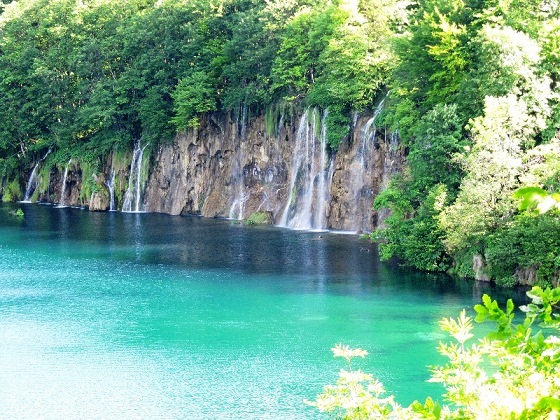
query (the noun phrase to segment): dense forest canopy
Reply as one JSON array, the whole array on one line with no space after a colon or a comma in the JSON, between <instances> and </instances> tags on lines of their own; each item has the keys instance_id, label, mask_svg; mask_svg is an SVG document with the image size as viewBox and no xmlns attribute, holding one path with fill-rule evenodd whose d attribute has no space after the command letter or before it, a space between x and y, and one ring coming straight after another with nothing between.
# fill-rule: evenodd
<instances>
[{"instance_id":1,"label":"dense forest canopy","mask_svg":"<svg viewBox=\"0 0 560 420\"><path fill-rule=\"evenodd\" d=\"M22 157L51 149L86 157L93 161L114 147L128 147L139 138L157 142L172 138L176 131L197 126L200 114L218 109L240 113L244 109L254 113L264 112L268 109L298 105L305 99L308 105L331 107L331 143L334 147L348 131L347 127L351 110L369 107L388 74L387 18L368 21L358 4L351 2L218 0L214 1L70 1L22 0L6 7L1 20L1 79L0 94L5 105L0 130L0 150L5 172L19 166Z\"/></svg>"},{"instance_id":2,"label":"dense forest canopy","mask_svg":"<svg viewBox=\"0 0 560 420\"><path fill-rule=\"evenodd\" d=\"M155 144L171 140L178 131L198 127L201 116L212 111L232 112L242 123L252 115L265 114L272 120L280 114L292 114L310 105L329 110L326 123L329 146L334 151L350 131L352 113L370 109L390 92L376 124L398 134L407 156L406 168L375 201L376 208L389 207L393 214L375 236L382 241L383 258L398 256L407 264L428 271L453 271L460 275L492 278L503 284L513 284L524 278L540 281L557 281L560 267L560 220L554 210L538 218L530 207L520 211L512 194L521 186L535 186L551 193L560 189L560 111L557 85L560 80L560 6L554 0L304 0L54 0L2 1L0 19L0 174L4 199L17 199L23 175L37 160L46 156L47 166L75 160L99 169L109 151L128 150L141 138Z\"/></svg>"}]
</instances>

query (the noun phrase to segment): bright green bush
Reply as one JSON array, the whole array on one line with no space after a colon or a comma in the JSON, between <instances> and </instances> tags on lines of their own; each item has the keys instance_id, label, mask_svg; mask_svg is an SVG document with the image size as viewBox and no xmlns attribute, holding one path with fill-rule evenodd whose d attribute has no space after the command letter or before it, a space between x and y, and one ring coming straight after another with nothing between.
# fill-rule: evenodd
<instances>
[{"instance_id":1,"label":"bright green bush","mask_svg":"<svg viewBox=\"0 0 560 420\"><path fill-rule=\"evenodd\" d=\"M510 282L513 273L520 269L532 271L535 276L534 280L540 284L547 284L560 269L558 254L560 247L560 219L555 215L529 216L521 215L489 237L485 254L488 265L489 272L498 284Z\"/></svg>"},{"instance_id":2,"label":"bright green bush","mask_svg":"<svg viewBox=\"0 0 560 420\"><path fill-rule=\"evenodd\" d=\"M17 180L13 180L7 184L4 188L4 192L2 196L2 202L13 202L21 200L23 196L20 186Z\"/></svg>"},{"instance_id":3,"label":"bright green bush","mask_svg":"<svg viewBox=\"0 0 560 420\"><path fill-rule=\"evenodd\" d=\"M258 211L253 213L246 219L245 224L248 225L272 225L274 222L273 217L271 212L263 211Z\"/></svg>"},{"instance_id":4,"label":"bright green bush","mask_svg":"<svg viewBox=\"0 0 560 420\"><path fill-rule=\"evenodd\" d=\"M524 322L514 323L514 303L509 300L504 311L487 294L483 296L482 303L475 306L476 322L494 322L496 329L473 342L473 319L463 310L457 319L442 319L439 327L453 338L452 342L439 344L438 351L449 360L446 364L433 367L430 381L442 383L446 390L444 395L435 399L429 398L423 403L416 401L406 407L399 405L391 395L387 396L382 384L371 375L351 368L351 360L356 357L364 357L368 352L339 345L332 349L335 357L342 357L347 361L348 370L341 369L337 383L326 386L323 393L317 396L316 400L307 403L339 419L474 419L498 420L509 419L556 419L560 414L560 289L543 289L535 287L527 294L533 302L520 308L525 314Z\"/></svg>"}]
</instances>

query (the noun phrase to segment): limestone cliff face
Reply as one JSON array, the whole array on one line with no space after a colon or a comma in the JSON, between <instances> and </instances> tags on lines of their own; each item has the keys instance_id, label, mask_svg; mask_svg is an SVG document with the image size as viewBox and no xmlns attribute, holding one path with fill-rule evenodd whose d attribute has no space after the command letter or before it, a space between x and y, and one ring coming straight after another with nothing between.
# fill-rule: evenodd
<instances>
[{"instance_id":1,"label":"limestone cliff face","mask_svg":"<svg viewBox=\"0 0 560 420\"><path fill-rule=\"evenodd\" d=\"M384 133L378 133L372 125L371 119L359 118L350 139L342 143L335 157L335 166L331 188L331 195L329 227L333 229L356 231L372 231L376 226L380 225L388 213L374 211L372 206L375 198L387 184L391 175L402 168L403 162L402 152L399 150L396 136L388 136Z\"/></svg>"},{"instance_id":2,"label":"limestone cliff face","mask_svg":"<svg viewBox=\"0 0 560 420\"><path fill-rule=\"evenodd\" d=\"M242 125L228 115L215 113L205 117L199 128L179 135L171 142L152 147L139 141L133 151L114 153L107 157L102 171L81 168L77 158L66 165L41 172L48 180L33 180L39 186L31 201L44 201L88 207L93 211L117 210L158 212L172 214L195 214L207 217L226 217L236 219L246 219L256 212L271 214L275 224L296 229L332 229L350 231L372 231L384 217L372 209L373 200L386 184L391 174L402 167L403 158L395 139L377 131L373 125L373 115L356 116L350 135L333 154L326 143L325 113L310 109L291 119L279 119L272 135L267 133L264 117L256 117ZM37 171L42 169L39 161Z\"/></svg>"},{"instance_id":3,"label":"limestone cliff face","mask_svg":"<svg viewBox=\"0 0 560 420\"><path fill-rule=\"evenodd\" d=\"M77 205L82 205L84 201L80 198L82 187L82 171L79 163L75 161L71 161L64 167L57 166L53 168L49 174L40 174L38 178L48 178L40 181L45 184L43 189L38 188L34 196L36 201L54 203L62 206Z\"/></svg>"},{"instance_id":4,"label":"limestone cliff face","mask_svg":"<svg viewBox=\"0 0 560 420\"><path fill-rule=\"evenodd\" d=\"M293 134L289 130L285 133L288 140L280 141L276 138L266 137L263 119L254 119L243 129L226 116L213 115L204 121L200 128L178 136L172 144L160 146L156 154L143 200L147 211L160 212L172 214L199 214L206 217L224 217L245 218L258 209L265 210L278 210L285 200L287 176L286 163L290 156L289 144Z\"/></svg>"},{"instance_id":5,"label":"limestone cliff face","mask_svg":"<svg viewBox=\"0 0 560 420\"><path fill-rule=\"evenodd\" d=\"M271 212L276 224L299 228L326 228L355 231L371 231L376 225L376 215L371 206L375 196L387 182L391 173L401 167L402 158L395 145L374 133L367 125L369 118L358 118L351 137L343 143L335 154L329 154L320 131L316 127L320 126L321 116L309 111L301 117L285 123L281 121L274 135L267 135L264 118L255 118L244 128L228 117L214 115L206 119L198 130L179 135L172 144L160 146L155 155L143 200L146 211L174 214L199 214L206 217L225 217L245 219L258 210Z\"/></svg>"}]
</instances>

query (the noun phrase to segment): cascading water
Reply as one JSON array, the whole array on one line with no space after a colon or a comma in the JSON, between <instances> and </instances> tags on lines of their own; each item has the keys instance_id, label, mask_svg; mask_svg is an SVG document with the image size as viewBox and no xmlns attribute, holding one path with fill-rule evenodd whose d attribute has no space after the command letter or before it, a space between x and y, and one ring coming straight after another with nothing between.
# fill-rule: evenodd
<instances>
[{"instance_id":1,"label":"cascading water","mask_svg":"<svg viewBox=\"0 0 560 420\"><path fill-rule=\"evenodd\" d=\"M35 190L37 186L38 181L37 180L37 170L40 163L40 161L37 161L32 171L26 187L25 195L24 196L23 202L31 202L31 197Z\"/></svg>"},{"instance_id":2,"label":"cascading water","mask_svg":"<svg viewBox=\"0 0 560 420\"><path fill-rule=\"evenodd\" d=\"M29 177L29 179L27 182L27 186L25 189L25 194L23 197L23 202L26 203L31 203L31 196L35 191L37 187L37 169L39 166L40 161L39 159L33 168Z\"/></svg>"},{"instance_id":3,"label":"cascading water","mask_svg":"<svg viewBox=\"0 0 560 420\"><path fill-rule=\"evenodd\" d=\"M234 192L233 201L230 207L229 216L230 219L243 220L244 216L244 207L245 203L249 197L249 194L245 191L244 178L244 164L245 158L243 148L239 142L236 148L236 158L233 165L232 182L232 188ZM241 137L240 142L243 141Z\"/></svg>"},{"instance_id":4,"label":"cascading water","mask_svg":"<svg viewBox=\"0 0 560 420\"><path fill-rule=\"evenodd\" d=\"M244 139L246 138L247 128L247 106L246 99L243 104L242 110L241 123L241 131L240 129L241 138Z\"/></svg>"},{"instance_id":5,"label":"cascading water","mask_svg":"<svg viewBox=\"0 0 560 420\"><path fill-rule=\"evenodd\" d=\"M326 186L324 192L324 201L325 205L329 204L332 198L330 193L331 189L334 172L335 166L335 156L336 155L332 154L329 162L326 180ZM323 206L322 213L323 221L321 226L326 226L327 214L326 216L325 208L326 206Z\"/></svg>"},{"instance_id":6,"label":"cascading water","mask_svg":"<svg viewBox=\"0 0 560 420\"><path fill-rule=\"evenodd\" d=\"M230 207L229 216L230 219L239 220L243 220L244 216L244 206L250 195L245 191L243 170L244 170L245 155L241 142L245 140L247 135L247 127L248 109L246 99L240 106L240 110L238 111L237 124L239 135L239 142L236 146L235 154L236 158L234 162L232 176L232 186L234 194L232 203Z\"/></svg>"},{"instance_id":7,"label":"cascading water","mask_svg":"<svg viewBox=\"0 0 560 420\"><path fill-rule=\"evenodd\" d=\"M110 178L106 180L105 184L107 187L109 191L110 198L109 202L110 208L109 206L109 211L114 211L115 209L114 185L115 174L115 172L114 168L111 172L111 176Z\"/></svg>"},{"instance_id":8,"label":"cascading water","mask_svg":"<svg viewBox=\"0 0 560 420\"><path fill-rule=\"evenodd\" d=\"M60 196L60 200L58 205L55 207L61 208L66 207L65 200L67 183L68 173L69 167L71 163L72 159L70 159L65 169L63 177Z\"/></svg>"},{"instance_id":9,"label":"cascading water","mask_svg":"<svg viewBox=\"0 0 560 420\"><path fill-rule=\"evenodd\" d=\"M246 203L247 197L245 196L239 196L241 197L235 199L230 208L229 217L230 219L237 220L243 220L244 207L245 201Z\"/></svg>"},{"instance_id":10,"label":"cascading water","mask_svg":"<svg viewBox=\"0 0 560 420\"><path fill-rule=\"evenodd\" d=\"M24 196L23 202L27 203L31 202L31 198L37 187L38 183L37 172L39 164L46 159L49 154L52 151L49 149L43 158L37 161L30 175L30 177L26 186L26 190Z\"/></svg>"},{"instance_id":11,"label":"cascading water","mask_svg":"<svg viewBox=\"0 0 560 420\"><path fill-rule=\"evenodd\" d=\"M326 110L321 120L321 129L319 133L316 132L316 125L318 110L307 109L301 119L298 129L294 146L291 170L289 177L290 182L288 199L279 226L297 229L326 229L326 205L330 188L329 172L326 148L326 130L325 121L327 114Z\"/></svg>"},{"instance_id":12,"label":"cascading water","mask_svg":"<svg viewBox=\"0 0 560 420\"><path fill-rule=\"evenodd\" d=\"M141 173L143 153L147 145L143 147L141 145L141 141L139 140L134 149L131 162L128 188L124 195L122 210L124 212L142 212L142 207L141 196L142 196Z\"/></svg>"},{"instance_id":13,"label":"cascading water","mask_svg":"<svg viewBox=\"0 0 560 420\"><path fill-rule=\"evenodd\" d=\"M316 228L322 228L326 226L326 216L325 211L326 205L330 200L329 194L330 188L326 189L327 181L332 180L332 175L330 170L327 172L323 166L318 174L319 178L317 216ZM326 125L326 119L328 115L328 108L323 114L321 125L321 150L320 163L324 165L327 160L326 141L327 136ZM329 168L333 168L332 161L329 161ZM330 182L328 184L330 187Z\"/></svg>"},{"instance_id":14,"label":"cascading water","mask_svg":"<svg viewBox=\"0 0 560 420\"><path fill-rule=\"evenodd\" d=\"M373 115L366 123L361 131L357 136L358 143L355 146L355 157L351 163L352 175L350 181L349 188L353 195L353 200L354 205L349 208L349 213L347 217L352 221L350 224L360 231L367 231L371 230L371 219L372 213L371 208L373 200L373 192L371 188L373 171L371 162L375 152L374 148L376 131L375 121L379 114L382 110L387 97L386 95L374 111Z\"/></svg>"},{"instance_id":15,"label":"cascading water","mask_svg":"<svg viewBox=\"0 0 560 420\"><path fill-rule=\"evenodd\" d=\"M361 162L365 167L366 163L366 156L370 156L370 147L373 143L377 129L375 125L375 121L378 116L383 109L388 93L382 100L377 107L374 112L372 117L365 124L362 132L361 141L358 154Z\"/></svg>"}]
</instances>

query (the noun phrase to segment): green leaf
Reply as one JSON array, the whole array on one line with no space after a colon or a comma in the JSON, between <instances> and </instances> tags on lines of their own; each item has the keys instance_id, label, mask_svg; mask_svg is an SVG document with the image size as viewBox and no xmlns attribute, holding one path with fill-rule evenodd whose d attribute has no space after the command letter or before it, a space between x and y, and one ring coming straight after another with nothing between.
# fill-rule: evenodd
<instances>
[{"instance_id":1,"label":"green leaf","mask_svg":"<svg viewBox=\"0 0 560 420\"><path fill-rule=\"evenodd\" d=\"M506 309L506 313L508 314L512 314L514 310L514 304L512 300L510 299L508 299Z\"/></svg>"}]
</instances>

